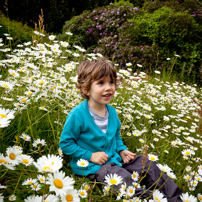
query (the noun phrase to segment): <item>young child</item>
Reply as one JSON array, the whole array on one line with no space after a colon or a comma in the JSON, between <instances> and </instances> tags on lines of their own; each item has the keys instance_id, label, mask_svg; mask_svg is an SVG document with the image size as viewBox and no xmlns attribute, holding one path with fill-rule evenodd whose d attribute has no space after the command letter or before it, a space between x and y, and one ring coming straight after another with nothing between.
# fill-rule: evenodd
<instances>
[{"instance_id":1,"label":"young child","mask_svg":"<svg viewBox=\"0 0 202 202\"><path fill-rule=\"evenodd\" d=\"M73 109L71 111L68 115L60 139L60 146L64 154L69 155L73 158L70 163L73 172L78 175L88 176L92 180L96 179L99 182L104 183L105 175L116 173L123 178L123 180L129 186L133 186L133 181L131 178L133 171L137 171L140 175L143 172L147 173L146 177L143 180L147 188L154 185L159 178L161 173L155 162L152 162L146 159L141 155L137 155L127 150L127 147L124 145L120 136L120 132L121 124L115 109L109 105L117 89L120 82L115 67L103 57L95 60L82 62L78 69L78 77L76 86L80 91L81 96L86 99ZM167 175L163 174L157 186L170 201L175 202L181 201L180 196L182 192L173 181L172 179L168 179ZM146 191L141 188L135 188L135 195L144 198L151 196L151 191ZM86 167L79 167L76 162L81 159L89 160L89 165ZM118 186L114 188L118 191Z\"/></svg>"}]
</instances>

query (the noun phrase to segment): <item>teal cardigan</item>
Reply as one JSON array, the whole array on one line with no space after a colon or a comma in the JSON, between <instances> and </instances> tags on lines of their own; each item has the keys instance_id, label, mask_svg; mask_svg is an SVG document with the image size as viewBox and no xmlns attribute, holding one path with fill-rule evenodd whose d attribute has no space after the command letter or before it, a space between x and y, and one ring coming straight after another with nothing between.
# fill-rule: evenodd
<instances>
[{"instance_id":1,"label":"teal cardigan","mask_svg":"<svg viewBox=\"0 0 202 202\"><path fill-rule=\"evenodd\" d=\"M81 167L77 166L77 161L81 159L90 160L92 153L100 151L104 151L108 156L108 161L105 163L114 163L120 166L122 160L118 152L122 150L127 150L126 146L124 145L120 136L120 130L121 124L118 117L116 110L112 106L108 105L107 106L109 113L109 117L107 129L106 134L96 125L88 109L87 99L71 110L67 117L60 139L59 145L65 155L71 155L72 159L70 165L74 173L78 175L83 175L94 174L100 169L101 165L89 162L89 166L85 167Z\"/></svg>"}]
</instances>

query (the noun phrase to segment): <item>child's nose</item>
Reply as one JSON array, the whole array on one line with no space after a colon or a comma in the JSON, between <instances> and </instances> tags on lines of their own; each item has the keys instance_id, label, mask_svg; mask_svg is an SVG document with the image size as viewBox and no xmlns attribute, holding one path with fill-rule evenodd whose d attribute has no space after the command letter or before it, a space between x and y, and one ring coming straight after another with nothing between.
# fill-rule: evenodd
<instances>
[{"instance_id":1,"label":"child's nose","mask_svg":"<svg viewBox=\"0 0 202 202\"><path fill-rule=\"evenodd\" d=\"M111 89L111 86L108 82L105 86L105 90Z\"/></svg>"}]
</instances>

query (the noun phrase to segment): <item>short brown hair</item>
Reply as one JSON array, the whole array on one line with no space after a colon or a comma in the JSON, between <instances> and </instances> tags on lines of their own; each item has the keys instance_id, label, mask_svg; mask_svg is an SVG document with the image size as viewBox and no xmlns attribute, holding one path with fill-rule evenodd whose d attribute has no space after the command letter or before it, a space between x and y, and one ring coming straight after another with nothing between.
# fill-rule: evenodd
<instances>
[{"instance_id":1,"label":"short brown hair","mask_svg":"<svg viewBox=\"0 0 202 202\"><path fill-rule=\"evenodd\" d=\"M99 57L101 58L91 60L83 61L80 65L77 70L78 76L76 86L80 91L81 96L86 99L89 99L89 95L88 97L82 90L83 87L86 91L89 91L92 83L93 82L102 78L104 78L110 76L110 77L115 84L116 91L118 88L119 84L121 80L117 77L117 73L115 68L112 63L108 61L105 57Z\"/></svg>"}]
</instances>

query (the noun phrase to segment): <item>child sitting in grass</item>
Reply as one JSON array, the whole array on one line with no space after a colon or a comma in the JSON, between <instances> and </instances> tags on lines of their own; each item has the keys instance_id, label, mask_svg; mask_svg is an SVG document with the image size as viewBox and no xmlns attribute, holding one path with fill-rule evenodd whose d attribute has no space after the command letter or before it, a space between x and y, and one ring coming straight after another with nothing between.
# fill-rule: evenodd
<instances>
[{"instance_id":1,"label":"child sitting in grass","mask_svg":"<svg viewBox=\"0 0 202 202\"><path fill-rule=\"evenodd\" d=\"M70 163L73 172L78 175L87 176L92 180L97 180L98 182L105 183L105 176L108 174L116 174L122 177L123 182L126 182L127 186L133 186L133 181L131 177L132 173L135 171L139 173L147 173L145 178L141 181L146 185L146 188L160 188L160 191L172 202L179 202L182 192L174 182L172 179L168 179L168 176L164 173L160 179L161 171L156 165L156 162L152 162L143 156L130 152L123 143L120 134L121 124L117 114L116 109L109 105L121 81L117 76L116 68L107 60L103 56L102 58L82 62L78 69L78 77L76 87L80 90L81 96L86 99L73 109L71 111L68 115L60 139L60 146L64 154L69 155L73 158ZM135 196L141 196L141 198L147 198L152 196L152 191L143 189L139 187L135 189ZM89 165L86 167L79 167L76 162L81 159L89 160ZM114 190L118 191L119 187L114 185ZM159 180L157 186L156 185L157 180Z\"/></svg>"}]
</instances>

